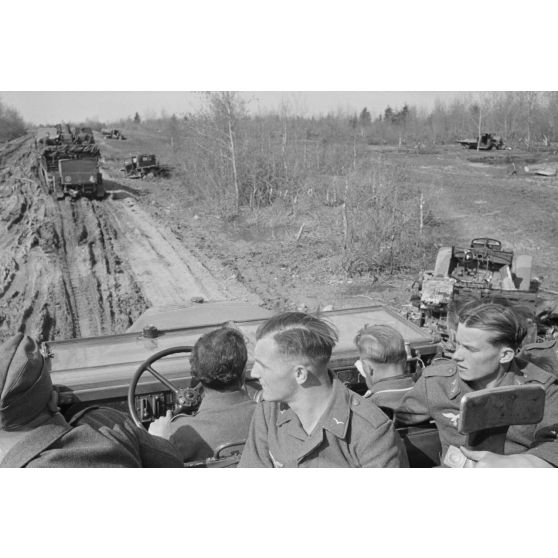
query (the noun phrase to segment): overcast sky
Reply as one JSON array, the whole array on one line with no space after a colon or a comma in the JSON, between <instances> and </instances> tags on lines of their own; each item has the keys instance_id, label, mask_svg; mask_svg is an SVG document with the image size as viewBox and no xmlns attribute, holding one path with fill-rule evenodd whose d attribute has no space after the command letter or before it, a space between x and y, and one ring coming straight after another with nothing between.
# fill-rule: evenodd
<instances>
[{"instance_id":1,"label":"overcast sky","mask_svg":"<svg viewBox=\"0 0 558 558\"><path fill-rule=\"evenodd\" d=\"M200 106L201 94L190 92L100 92L26 91L24 92L0 92L0 99L3 103L16 109L26 121L35 124L44 124L65 121L80 121L90 118L109 121L132 116L138 111L142 117L158 117L164 112L169 115L174 113L178 115L194 111ZM254 112L278 109L283 105L287 106L291 112L304 115L315 115L340 110L348 112L359 112L366 106L373 116L383 112L388 105L394 108L401 108L405 103L427 109L432 108L436 100L447 102L462 94L454 92L340 92L274 92L243 92L242 96L247 100L249 111Z\"/></svg>"}]
</instances>

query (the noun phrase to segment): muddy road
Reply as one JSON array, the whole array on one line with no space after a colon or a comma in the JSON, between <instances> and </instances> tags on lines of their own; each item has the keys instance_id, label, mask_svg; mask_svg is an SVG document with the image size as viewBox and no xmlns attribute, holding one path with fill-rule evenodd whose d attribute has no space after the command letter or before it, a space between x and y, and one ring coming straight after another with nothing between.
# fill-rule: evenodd
<instances>
[{"instance_id":1,"label":"muddy road","mask_svg":"<svg viewBox=\"0 0 558 558\"><path fill-rule=\"evenodd\" d=\"M0 145L0 341L17 332L24 332L43 340L94 336L123 332L148 308L154 306L164 307L191 304L192 297L202 297L205 301L240 300L258 303L259 299L234 280L219 281L163 223L155 221L127 191L127 186L116 177L105 174L108 197L101 201L84 199L58 201L44 191L35 173L35 154L32 137L27 137Z\"/></svg>"}]
</instances>

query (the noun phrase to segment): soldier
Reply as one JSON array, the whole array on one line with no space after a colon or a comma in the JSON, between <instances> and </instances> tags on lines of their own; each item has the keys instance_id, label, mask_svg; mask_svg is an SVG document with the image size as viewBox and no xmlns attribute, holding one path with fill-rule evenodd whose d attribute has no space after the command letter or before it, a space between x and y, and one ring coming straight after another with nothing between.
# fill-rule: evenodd
<instances>
[{"instance_id":1,"label":"soldier","mask_svg":"<svg viewBox=\"0 0 558 558\"><path fill-rule=\"evenodd\" d=\"M247 348L242 334L239 330L229 327L222 327L200 337L194 345L190 360L192 376L200 381L204 389L204 396L197 415L178 415L172 418L170 412L166 416L159 418L150 425L149 432L170 440L178 449L184 461L194 461L211 457L219 446L228 442L245 441L256 404L248 395L244 386L244 377L247 358Z\"/></svg>"},{"instance_id":2,"label":"soldier","mask_svg":"<svg viewBox=\"0 0 558 558\"><path fill-rule=\"evenodd\" d=\"M350 391L330 373L327 367L334 346L337 341L337 334L331 325L322 319L300 312L288 312L276 316L261 325L257 332L252 376L260 380L264 400L258 405L251 424L248 438L239 467L397 467L408 464L405 451L393 424L375 404Z\"/></svg>"},{"instance_id":3,"label":"soldier","mask_svg":"<svg viewBox=\"0 0 558 558\"><path fill-rule=\"evenodd\" d=\"M134 425L129 418L113 409L86 409L73 418L70 425L60 413L57 404L57 393L52 386L49 361L42 356L37 343L30 337L19 334L4 343L0 348L0 467L179 467L183 465L178 454L169 442L152 436Z\"/></svg>"},{"instance_id":4,"label":"soldier","mask_svg":"<svg viewBox=\"0 0 558 558\"><path fill-rule=\"evenodd\" d=\"M508 429L504 456L485 451L472 451L461 447L462 453L471 460L471 465L479 467L543 467L558 466L557 428L558 424L558 380L554 375L517 357L516 353L527 332L526 326L510 306L477 300L466 304L459 309L456 337L456 348L451 360L440 360L425 369L412 390L406 393L396 413L397 418L403 423L413 424L427 415L435 420L440 436L444 455L450 445L458 447L464 444L465 436L457 431L461 398L468 392L488 388L532 383L543 386L546 392L545 409L542 421L536 425L513 425Z\"/></svg>"},{"instance_id":5,"label":"soldier","mask_svg":"<svg viewBox=\"0 0 558 558\"><path fill-rule=\"evenodd\" d=\"M413 388L414 384L412 376L406 371L407 365L407 354L403 337L399 332L389 325L366 325L355 337L354 342L359 352L360 359L354 364L364 377L369 390L365 395L377 405L393 416L393 412L399 405L401 400L405 393Z\"/></svg>"}]
</instances>

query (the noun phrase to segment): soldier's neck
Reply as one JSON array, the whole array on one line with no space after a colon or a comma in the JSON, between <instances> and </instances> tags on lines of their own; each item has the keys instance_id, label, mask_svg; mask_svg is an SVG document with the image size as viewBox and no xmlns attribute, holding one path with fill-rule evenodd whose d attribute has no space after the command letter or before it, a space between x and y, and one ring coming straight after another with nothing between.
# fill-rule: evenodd
<instances>
[{"instance_id":1,"label":"soldier's neck","mask_svg":"<svg viewBox=\"0 0 558 558\"><path fill-rule=\"evenodd\" d=\"M504 365L500 365L496 372L492 374L468 384L476 391L482 389L487 389L497 387L508 370L510 365L506 364Z\"/></svg>"},{"instance_id":2,"label":"soldier's neck","mask_svg":"<svg viewBox=\"0 0 558 558\"><path fill-rule=\"evenodd\" d=\"M385 365L375 367L372 376L372 385L379 381L387 379L404 375L405 371L404 367L397 364L383 364Z\"/></svg>"},{"instance_id":3,"label":"soldier's neck","mask_svg":"<svg viewBox=\"0 0 558 558\"><path fill-rule=\"evenodd\" d=\"M295 400L289 403L290 408L298 417L303 428L307 434L311 434L328 406L333 395L333 386L330 380L318 385L307 388L302 388Z\"/></svg>"}]
</instances>

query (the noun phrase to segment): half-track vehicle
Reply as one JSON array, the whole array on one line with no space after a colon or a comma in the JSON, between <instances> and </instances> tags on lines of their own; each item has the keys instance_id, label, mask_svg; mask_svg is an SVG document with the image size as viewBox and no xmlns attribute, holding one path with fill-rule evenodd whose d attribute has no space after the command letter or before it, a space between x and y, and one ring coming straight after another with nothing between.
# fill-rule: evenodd
<instances>
[{"instance_id":1,"label":"half-track vehicle","mask_svg":"<svg viewBox=\"0 0 558 558\"><path fill-rule=\"evenodd\" d=\"M47 145L39 148L37 165L39 177L46 191L61 201L67 194L72 198L84 196L100 199L104 198L105 194L102 176L99 166L100 149L96 144L71 145L60 145Z\"/></svg>"},{"instance_id":2,"label":"half-track vehicle","mask_svg":"<svg viewBox=\"0 0 558 558\"><path fill-rule=\"evenodd\" d=\"M495 135L491 133L483 133L481 136L475 139L466 139L458 140L458 143L465 147L469 149L489 150L496 149L500 150L505 147L503 140L500 136Z\"/></svg>"},{"instance_id":3,"label":"half-track vehicle","mask_svg":"<svg viewBox=\"0 0 558 558\"><path fill-rule=\"evenodd\" d=\"M129 178L161 177L165 178L169 177L172 169L169 165L160 164L157 159L156 155L152 154L138 154L124 160L124 167L120 170Z\"/></svg>"},{"instance_id":4,"label":"half-track vehicle","mask_svg":"<svg viewBox=\"0 0 558 558\"><path fill-rule=\"evenodd\" d=\"M152 308L147 311L123 334L100 337L44 342L42 346L44 355L50 358L53 383L59 394L59 403L63 413L91 405L109 406L128 413L139 426L147 427L151 421L167 412L194 414L203 397L203 390L193 381L188 357L197 339L206 332L231 322L242 331L248 345L248 359L246 375L246 390L256 401L262 397L259 382L251 377L254 355L255 336L258 326L272 314L267 310L244 303L223 302L202 304L186 308ZM408 370L413 373L432 360L438 349L437 339L426 330L418 327L390 308L379 305L323 312L323 316L334 324L339 332L339 341L330 360L330 370L353 391L360 393L367 391L365 381L354 365L359 355L353 342L356 332L366 324L383 323L396 328L404 337L408 351ZM429 467L439 464L440 442L435 426L429 422L421 425L400 428L399 432L405 443L411 464L418 467ZM214 458L197 466L218 466L219 459Z\"/></svg>"}]
</instances>

